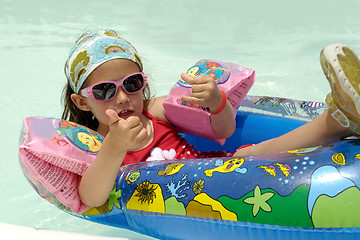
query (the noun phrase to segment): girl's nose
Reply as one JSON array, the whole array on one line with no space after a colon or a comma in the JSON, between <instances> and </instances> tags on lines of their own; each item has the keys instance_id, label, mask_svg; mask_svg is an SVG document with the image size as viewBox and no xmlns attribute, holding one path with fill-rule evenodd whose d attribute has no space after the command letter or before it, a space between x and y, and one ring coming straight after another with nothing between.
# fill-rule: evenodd
<instances>
[{"instance_id":1,"label":"girl's nose","mask_svg":"<svg viewBox=\"0 0 360 240\"><path fill-rule=\"evenodd\" d=\"M127 103L129 100L129 98L126 92L120 87L119 86L118 92L116 96L116 103L119 104Z\"/></svg>"}]
</instances>

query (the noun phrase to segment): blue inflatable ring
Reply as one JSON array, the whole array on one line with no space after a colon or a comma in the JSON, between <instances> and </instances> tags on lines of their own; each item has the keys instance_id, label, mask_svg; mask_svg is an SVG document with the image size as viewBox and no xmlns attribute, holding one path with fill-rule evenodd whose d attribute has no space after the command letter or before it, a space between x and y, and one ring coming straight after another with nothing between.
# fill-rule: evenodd
<instances>
[{"instance_id":1,"label":"blue inflatable ring","mask_svg":"<svg viewBox=\"0 0 360 240\"><path fill-rule=\"evenodd\" d=\"M240 158L221 158L166 161L155 161L129 165L120 169L114 188L105 206L90 209L81 214L76 214L55 200L51 201L65 211L87 220L127 229L161 239L265 239L269 240L332 239L360 239L360 139L352 138L325 145L280 153L251 156ZM223 147L211 141L189 135L184 136L200 151L219 150L234 150L241 145L258 142L281 135L305 123L326 110L326 104L269 97L248 96L243 102L237 114L237 128L235 133Z\"/></svg>"}]
</instances>

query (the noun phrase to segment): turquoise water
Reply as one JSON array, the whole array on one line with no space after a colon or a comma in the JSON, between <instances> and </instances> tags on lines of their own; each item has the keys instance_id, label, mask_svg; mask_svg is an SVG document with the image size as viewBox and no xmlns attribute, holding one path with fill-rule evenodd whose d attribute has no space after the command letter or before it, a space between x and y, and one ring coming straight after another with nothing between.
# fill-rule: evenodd
<instances>
[{"instance_id":1,"label":"turquoise water","mask_svg":"<svg viewBox=\"0 0 360 240\"><path fill-rule=\"evenodd\" d=\"M344 0L341 5L337 0L297 1L277 0L267 1L253 0L248 2L237 0L223 0L220 5L217 1L205 0L190 1L150 0L115 1L65 0L55 3L43 0L1 0L0 15L0 65L1 87L0 102L2 118L0 148L3 153L0 165L2 171L0 183L1 194L0 205L0 222L50 229L80 232L137 239L151 239L144 236L128 231L86 222L64 213L42 200L29 185L23 176L19 167L17 151L19 133L24 116L60 117L61 113L60 95L65 82L63 66L72 43L84 31L99 28L114 29L135 45L143 59L146 73L150 76L150 85L157 96L165 95L182 72L199 59L207 58L233 62L256 70L256 85L251 89L250 94L286 97L303 100L322 101L329 90L327 82L323 76L318 60L321 49L330 43L339 42L347 43L356 51L360 53L360 16L358 12L360 2L356 0Z\"/></svg>"}]
</instances>

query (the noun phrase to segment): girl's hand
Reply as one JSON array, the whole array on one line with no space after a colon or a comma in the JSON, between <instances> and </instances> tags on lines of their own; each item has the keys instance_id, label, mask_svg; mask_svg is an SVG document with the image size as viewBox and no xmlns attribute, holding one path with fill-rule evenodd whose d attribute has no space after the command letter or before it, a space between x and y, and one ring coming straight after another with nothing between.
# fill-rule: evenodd
<instances>
[{"instance_id":1,"label":"girl's hand","mask_svg":"<svg viewBox=\"0 0 360 240\"><path fill-rule=\"evenodd\" d=\"M220 91L216 84L215 79L210 76L200 75L193 78L186 74L182 72L181 77L187 83L192 85L191 89L192 89L190 96L182 96L181 100L192 104L196 104L200 106L209 108L210 112L213 112L217 110L221 104L222 100L222 96Z\"/></svg>"},{"instance_id":2,"label":"girl's hand","mask_svg":"<svg viewBox=\"0 0 360 240\"><path fill-rule=\"evenodd\" d=\"M146 129L143 125L139 117L133 116L130 117L125 120L119 117L115 111L111 109L107 109L106 113L109 117L109 124L110 130L108 134L109 135L113 136L117 139L115 144L117 144L119 148L125 150L125 151L134 150L141 146L147 140L151 137L151 127L149 123L146 127Z\"/></svg>"},{"instance_id":3,"label":"girl's hand","mask_svg":"<svg viewBox=\"0 0 360 240\"><path fill-rule=\"evenodd\" d=\"M135 150L145 145L151 135L151 128L150 123L145 129L139 117L133 116L130 117L125 120L120 118L114 110L109 109L105 112L109 117L109 124L110 130L104 140L100 151L93 162L87 169L81 179L79 185L79 192L81 199L86 205L96 207L103 205L108 198L113 188L117 175L119 169L125 157L128 150Z\"/></svg>"}]
</instances>

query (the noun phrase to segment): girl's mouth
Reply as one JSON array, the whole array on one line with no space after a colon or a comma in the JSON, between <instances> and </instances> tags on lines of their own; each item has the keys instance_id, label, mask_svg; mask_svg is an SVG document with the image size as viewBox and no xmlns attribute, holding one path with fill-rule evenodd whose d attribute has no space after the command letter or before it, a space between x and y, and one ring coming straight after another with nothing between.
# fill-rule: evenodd
<instances>
[{"instance_id":1,"label":"girl's mouth","mask_svg":"<svg viewBox=\"0 0 360 240\"><path fill-rule=\"evenodd\" d=\"M126 110L119 111L121 112L118 114L119 117L125 119L129 117L133 112L132 110L128 109Z\"/></svg>"}]
</instances>

